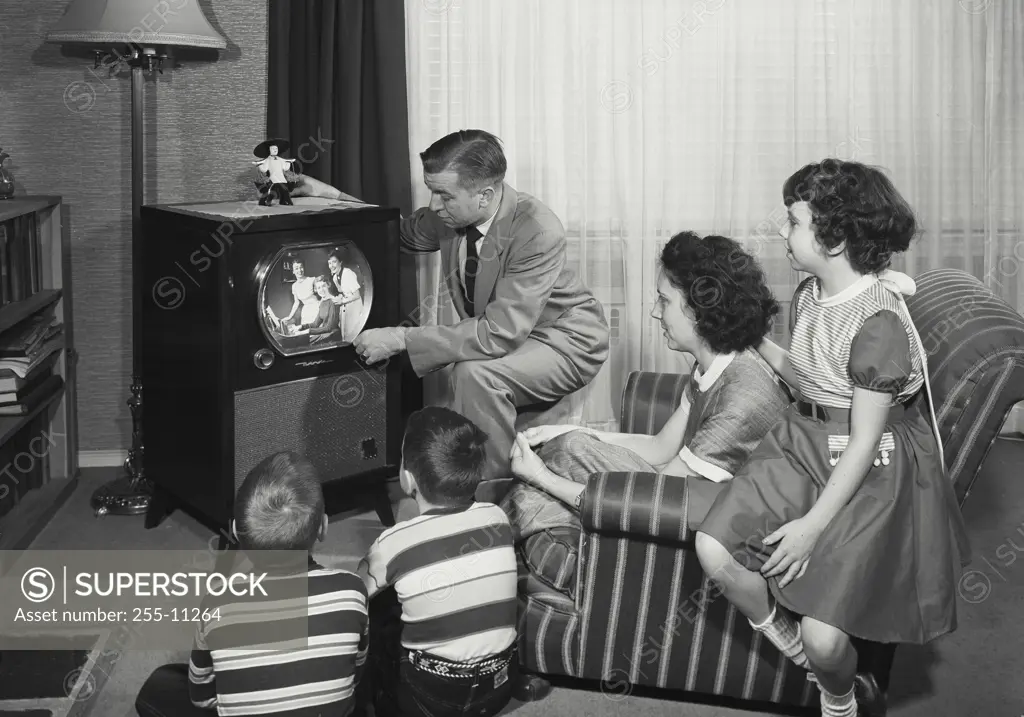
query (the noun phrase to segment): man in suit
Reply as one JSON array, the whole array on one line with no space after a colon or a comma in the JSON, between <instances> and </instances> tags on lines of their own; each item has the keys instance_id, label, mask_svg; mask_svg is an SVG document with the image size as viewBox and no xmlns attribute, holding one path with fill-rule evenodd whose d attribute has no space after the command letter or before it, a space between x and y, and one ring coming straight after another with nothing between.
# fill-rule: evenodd
<instances>
[{"instance_id":1,"label":"man in suit","mask_svg":"<svg viewBox=\"0 0 1024 717\"><path fill-rule=\"evenodd\" d=\"M441 138L421 154L424 182L431 193L430 205L401 220L402 250L417 253L441 251L443 274L460 320L456 325L380 328L363 331L353 343L357 351L371 365L406 350L419 377L452 364L452 407L488 433L488 469L477 498L498 503L510 483L510 452L514 442L517 407L556 401L586 386L598 373L608 354L609 330L601 304L566 265L566 243L563 225L551 210L535 198L504 183L507 164L499 139L482 130L462 130ZM319 181L302 176L293 195L354 199Z\"/></svg>"}]
</instances>

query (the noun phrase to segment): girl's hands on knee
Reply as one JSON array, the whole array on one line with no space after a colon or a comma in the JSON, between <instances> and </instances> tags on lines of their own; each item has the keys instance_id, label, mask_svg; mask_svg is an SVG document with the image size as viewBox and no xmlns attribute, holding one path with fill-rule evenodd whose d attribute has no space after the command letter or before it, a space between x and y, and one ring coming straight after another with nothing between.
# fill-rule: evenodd
<instances>
[{"instance_id":1,"label":"girl's hands on knee","mask_svg":"<svg viewBox=\"0 0 1024 717\"><path fill-rule=\"evenodd\" d=\"M762 575L766 578L781 576L778 587L783 588L794 580L800 578L806 572L810 556L822 531L816 524L801 517L784 525L763 539L764 545L776 545L775 551L761 569Z\"/></svg>"},{"instance_id":2,"label":"girl's hands on knee","mask_svg":"<svg viewBox=\"0 0 1024 717\"><path fill-rule=\"evenodd\" d=\"M524 433L518 433L511 452L511 472L526 483L536 484L547 470L545 463L532 449Z\"/></svg>"}]
</instances>

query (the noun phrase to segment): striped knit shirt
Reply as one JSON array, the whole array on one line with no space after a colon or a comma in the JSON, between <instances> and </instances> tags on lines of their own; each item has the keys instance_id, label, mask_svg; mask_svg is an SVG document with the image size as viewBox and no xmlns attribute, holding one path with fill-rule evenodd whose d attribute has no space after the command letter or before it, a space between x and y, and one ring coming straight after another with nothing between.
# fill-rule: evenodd
<instances>
[{"instance_id":1,"label":"striped knit shirt","mask_svg":"<svg viewBox=\"0 0 1024 717\"><path fill-rule=\"evenodd\" d=\"M853 392L857 378L863 383L864 375L851 376L851 350L866 321L880 312L893 312L907 334L909 349L900 341L894 342L891 355L866 372L872 374L870 384L883 389L893 384L898 387L897 401L902 402L915 395L923 385L922 357L911 320L901 297L885 286L875 275L869 273L835 296L820 299L820 284L816 278L807 279L798 287L793 300L795 317L790 348L790 361L799 381L799 389L804 399L828 407L849 409L852 405Z\"/></svg>"},{"instance_id":2,"label":"striped knit shirt","mask_svg":"<svg viewBox=\"0 0 1024 717\"><path fill-rule=\"evenodd\" d=\"M361 577L345 570L325 569L311 561L308 576L303 575L287 590L268 589L269 598L260 602L230 602L230 597L220 603L204 602L204 609L219 607L219 616L199 625L189 666L190 698L199 707L216 708L218 715L229 716L270 714L281 717L346 716L353 707L358 668L364 663L368 644L367 592ZM300 636L306 644L277 649L271 647L275 638L267 636L268 643L240 649L249 632L255 636L278 635L293 640ZM276 580L290 579L271 576L261 582L265 586ZM285 600L285 592L302 596ZM232 649L218 649L218 643Z\"/></svg>"},{"instance_id":3,"label":"striped knit shirt","mask_svg":"<svg viewBox=\"0 0 1024 717\"><path fill-rule=\"evenodd\" d=\"M517 566L510 523L504 511L491 503L474 503L466 506L426 511L417 517L387 529L371 546L364 561L369 577L379 589L393 585L402 606L402 645L408 650L417 650L458 662L468 662L496 654L510 647L516 637L517 603Z\"/></svg>"}]
</instances>

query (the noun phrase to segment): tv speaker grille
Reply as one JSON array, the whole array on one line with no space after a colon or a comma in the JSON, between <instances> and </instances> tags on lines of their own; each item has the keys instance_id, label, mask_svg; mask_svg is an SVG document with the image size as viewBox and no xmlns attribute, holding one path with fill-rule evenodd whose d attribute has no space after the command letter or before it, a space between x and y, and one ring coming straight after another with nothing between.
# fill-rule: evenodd
<instances>
[{"instance_id":1,"label":"tv speaker grille","mask_svg":"<svg viewBox=\"0 0 1024 717\"><path fill-rule=\"evenodd\" d=\"M235 432L235 486L236 492L249 471L268 456L281 451L294 451L306 457L317 470L323 482L355 476L386 465L386 376L361 373L316 377L236 392L234 398Z\"/></svg>"}]
</instances>

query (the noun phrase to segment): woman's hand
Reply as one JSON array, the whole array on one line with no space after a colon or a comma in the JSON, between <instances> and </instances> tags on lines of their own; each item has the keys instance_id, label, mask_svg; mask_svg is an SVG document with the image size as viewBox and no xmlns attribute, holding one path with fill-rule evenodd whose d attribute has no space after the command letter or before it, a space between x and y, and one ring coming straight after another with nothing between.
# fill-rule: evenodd
<instances>
[{"instance_id":1,"label":"woman's hand","mask_svg":"<svg viewBox=\"0 0 1024 717\"><path fill-rule=\"evenodd\" d=\"M559 436L574 430L580 430L581 426L571 425L542 425L526 429L521 435L525 438L526 442L529 446L535 446L546 443Z\"/></svg>"},{"instance_id":2,"label":"woman's hand","mask_svg":"<svg viewBox=\"0 0 1024 717\"><path fill-rule=\"evenodd\" d=\"M542 475L547 471L547 467L531 448L523 433L518 433L511 452L511 472L525 482L534 485L538 483Z\"/></svg>"},{"instance_id":3,"label":"woman's hand","mask_svg":"<svg viewBox=\"0 0 1024 717\"><path fill-rule=\"evenodd\" d=\"M762 575L766 578L783 575L779 582L779 587L782 588L804 575L813 549L822 532L822 527L806 518L800 518L784 525L763 539L765 545L777 545L774 552L761 569Z\"/></svg>"}]
</instances>

